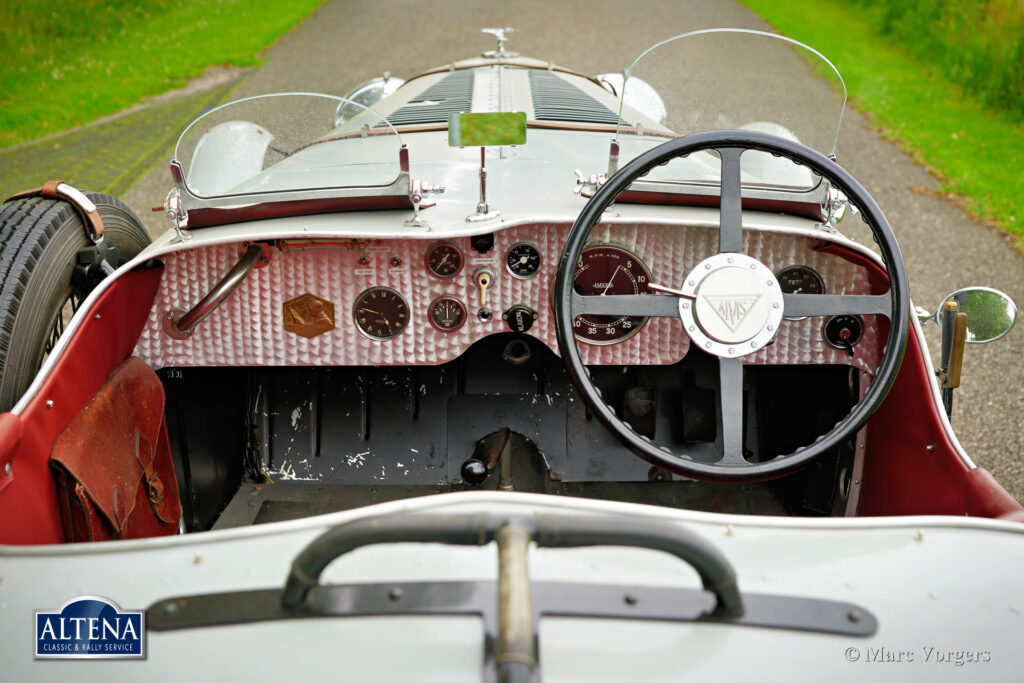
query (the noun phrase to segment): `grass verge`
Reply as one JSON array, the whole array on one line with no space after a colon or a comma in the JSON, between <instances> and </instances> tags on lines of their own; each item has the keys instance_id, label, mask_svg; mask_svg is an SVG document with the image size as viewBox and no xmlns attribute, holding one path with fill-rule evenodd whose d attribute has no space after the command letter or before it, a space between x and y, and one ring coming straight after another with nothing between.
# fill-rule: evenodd
<instances>
[{"instance_id":1,"label":"grass verge","mask_svg":"<svg viewBox=\"0 0 1024 683\"><path fill-rule=\"evenodd\" d=\"M963 89L951 82L937 65L920 62L866 24L859 15L834 0L740 0L785 36L807 43L829 57L845 79L852 105L870 115L886 137L894 140L939 178L942 192L960 199L971 214L1014 235L1019 249L1024 252L1024 217L1020 212L1024 196L1024 128L1005 112L992 111L964 93Z\"/></svg>"},{"instance_id":2,"label":"grass verge","mask_svg":"<svg viewBox=\"0 0 1024 683\"><path fill-rule=\"evenodd\" d=\"M0 103L0 148L64 130L124 109L144 99L181 86L212 65L252 66L259 63L258 54L318 7L324 0L289 0L283 3L254 0L123 0L56 0L46 3L0 3Z\"/></svg>"}]
</instances>

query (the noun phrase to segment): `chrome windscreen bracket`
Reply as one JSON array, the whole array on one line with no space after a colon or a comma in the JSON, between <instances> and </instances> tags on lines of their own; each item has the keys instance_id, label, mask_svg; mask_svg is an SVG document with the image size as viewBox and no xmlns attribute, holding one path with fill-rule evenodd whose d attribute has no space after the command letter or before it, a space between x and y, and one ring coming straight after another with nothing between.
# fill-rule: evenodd
<instances>
[{"instance_id":1,"label":"chrome windscreen bracket","mask_svg":"<svg viewBox=\"0 0 1024 683\"><path fill-rule=\"evenodd\" d=\"M441 185L435 185L421 181L414 180L410 182L410 188L409 199L412 204L414 213L413 217L403 222L404 225L410 227L429 227L428 223L422 220L420 213L420 208L427 208L434 205L437 202L429 201L425 201L425 195L434 194L443 194L446 190L445 186Z\"/></svg>"}]
</instances>

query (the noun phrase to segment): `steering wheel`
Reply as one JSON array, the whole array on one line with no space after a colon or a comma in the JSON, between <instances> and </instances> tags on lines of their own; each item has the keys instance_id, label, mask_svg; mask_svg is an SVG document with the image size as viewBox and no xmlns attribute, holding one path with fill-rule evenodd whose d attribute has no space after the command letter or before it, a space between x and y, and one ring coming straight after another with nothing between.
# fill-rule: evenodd
<instances>
[{"instance_id":1,"label":"steering wheel","mask_svg":"<svg viewBox=\"0 0 1024 683\"><path fill-rule=\"evenodd\" d=\"M554 314L559 348L569 374L590 412L625 445L653 465L691 478L733 482L771 479L792 472L843 441L863 424L881 404L899 369L909 332L909 290L906 270L892 229L869 193L834 161L798 143L756 131L715 131L682 137L663 144L631 160L598 189L572 227L561 256L555 285ZM882 359L867 390L844 418L808 446L758 462L748 461L743 454L743 358L771 343L784 316L829 316L842 314L885 315L890 323ZM889 279L889 293L875 295L784 294L771 269L742 252L740 157L749 150L768 152L807 167L839 188L859 210L880 248ZM593 227L599 222L606 207L636 179L675 158L707 150L715 152L722 162L718 253L695 265L682 283L648 286L658 294L583 296L573 290L575 268ZM680 318L692 344L718 357L720 382L717 436L713 452L676 453L639 434L606 403L583 362L573 332L573 320L581 314Z\"/></svg>"}]
</instances>

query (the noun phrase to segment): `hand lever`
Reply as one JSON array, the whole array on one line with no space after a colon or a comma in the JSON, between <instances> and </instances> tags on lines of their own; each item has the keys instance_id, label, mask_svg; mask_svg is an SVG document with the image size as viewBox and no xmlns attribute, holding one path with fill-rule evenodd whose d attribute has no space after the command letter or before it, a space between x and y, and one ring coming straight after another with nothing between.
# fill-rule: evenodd
<instances>
[{"instance_id":1,"label":"hand lever","mask_svg":"<svg viewBox=\"0 0 1024 683\"><path fill-rule=\"evenodd\" d=\"M493 281L493 275L491 271L486 269L481 269L475 274L476 282L479 289L479 303L480 307L486 307L486 299L487 289Z\"/></svg>"}]
</instances>

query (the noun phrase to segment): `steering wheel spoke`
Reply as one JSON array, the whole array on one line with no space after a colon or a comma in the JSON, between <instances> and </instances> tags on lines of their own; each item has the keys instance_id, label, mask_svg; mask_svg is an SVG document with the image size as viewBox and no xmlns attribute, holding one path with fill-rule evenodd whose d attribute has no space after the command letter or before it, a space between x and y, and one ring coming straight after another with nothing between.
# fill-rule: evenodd
<instances>
[{"instance_id":1,"label":"steering wheel spoke","mask_svg":"<svg viewBox=\"0 0 1024 683\"><path fill-rule=\"evenodd\" d=\"M717 464L728 466L744 466L749 464L743 456L744 399L743 394L743 361L737 358L720 358L719 363L720 391L719 396L719 428L722 441L722 456Z\"/></svg>"},{"instance_id":2,"label":"steering wheel spoke","mask_svg":"<svg viewBox=\"0 0 1024 683\"><path fill-rule=\"evenodd\" d=\"M719 252L729 252L738 253L742 251L742 210L740 157L745 150L741 148L728 147L716 149L721 159L721 184L720 205Z\"/></svg>"},{"instance_id":3,"label":"steering wheel spoke","mask_svg":"<svg viewBox=\"0 0 1024 683\"><path fill-rule=\"evenodd\" d=\"M843 314L856 315L868 315L877 314L892 318L892 301L889 293L881 295L837 295L815 294L783 294L785 316L795 317L826 316Z\"/></svg>"},{"instance_id":4,"label":"steering wheel spoke","mask_svg":"<svg viewBox=\"0 0 1024 683\"><path fill-rule=\"evenodd\" d=\"M583 295L573 292L571 303L573 315L598 315L621 316L654 317L679 317L678 297L667 295L644 294L634 295Z\"/></svg>"}]
</instances>

